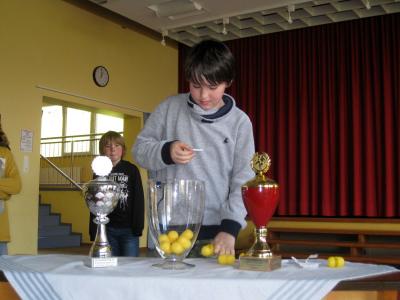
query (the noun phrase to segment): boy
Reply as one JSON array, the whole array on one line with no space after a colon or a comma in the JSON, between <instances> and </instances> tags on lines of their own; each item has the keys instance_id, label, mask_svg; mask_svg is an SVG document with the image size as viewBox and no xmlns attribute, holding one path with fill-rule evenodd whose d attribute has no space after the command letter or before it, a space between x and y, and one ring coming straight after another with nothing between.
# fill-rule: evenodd
<instances>
[{"instance_id":1,"label":"boy","mask_svg":"<svg viewBox=\"0 0 400 300\"><path fill-rule=\"evenodd\" d=\"M107 237L112 249L112 256L139 256L139 237L141 236L144 225L144 197L141 179L139 171L137 167L131 163L122 159L126 151L124 138L118 133L113 131L109 131L101 137L99 144L100 154L109 157L112 162L113 166L112 170L108 177L112 180L120 184L122 190L120 199L113 212L108 215L110 222L106 225ZM96 226L92 221L95 215L91 215L89 228L91 240L94 240L96 235Z\"/></svg>"},{"instance_id":2,"label":"boy","mask_svg":"<svg viewBox=\"0 0 400 300\"><path fill-rule=\"evenodd\" d=\"M172 178L204 180L206 187L206 203L203 221L198 240L213 239L215 254L235 254L234 248L235 240L240 229L246 225L245 217L246 213L241 194L241 185L254 176L249 164L255 149L251 122L247 115L236 106L233 98L223 92L232 83L234 76L234 58L229 49L222 43L215 41L203 41L192 48L185 62L185 75L190 85L190 93L170 97L160 104L148 119L133 148L133 154L139 165L153 172L158 180Z\"/></svg>"}]
</instances>

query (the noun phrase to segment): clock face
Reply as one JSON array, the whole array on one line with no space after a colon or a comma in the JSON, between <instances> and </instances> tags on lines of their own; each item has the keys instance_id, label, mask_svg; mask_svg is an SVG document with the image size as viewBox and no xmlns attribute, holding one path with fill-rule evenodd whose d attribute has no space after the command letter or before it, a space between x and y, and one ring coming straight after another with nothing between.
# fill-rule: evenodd
<instances>
[{"instance_id":1,"label":"clock face","mask_svg":"<svg viewBox=\"0 0 400 300\"><path fill-rule=\"evenodd\" d=\"M93 79L96 85L100 87L103 87L107 85L109 80L109 74L107 69L103 66L98 66L94 69L93 74Z\"/></svg>"}]
</instances>

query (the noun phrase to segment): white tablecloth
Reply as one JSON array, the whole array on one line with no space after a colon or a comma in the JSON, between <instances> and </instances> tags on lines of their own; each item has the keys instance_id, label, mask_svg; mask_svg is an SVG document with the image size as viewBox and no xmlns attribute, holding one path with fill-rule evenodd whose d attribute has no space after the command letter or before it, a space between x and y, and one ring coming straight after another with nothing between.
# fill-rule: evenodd
<instances>
[{"instance_id":1,"label":"white tablecloth","mask_svg":"<svg viewBox=\"0 0 400 300\"><path fill-rule=\"evenodd\" d=\"M57 299L77 299L81 300L94 299L115 299L186 300L190 299L213 300L242 300L246 299L259 300L267 300L302 299L306 300L321 299L331 291L340 280L353 279L396 271L394 267L389 266L355 263L347 262L345 267L336 269L326 267L326 260L317 260L322 264L316 269L301 269L291 262L284 261L282 268L269 272L243 271L234 266L225 266L217 264L216 259L186 259L185 261L197 265L193 268L184 270L162 270L151 265L162 260L158 258L119 258L119 267L101 268L91 269L85 265L86 256L72 255L40 255L36 256L0 256L0 268L4 273L7 279L22 299L36 300Z\"/></svg>"}]
</instances>

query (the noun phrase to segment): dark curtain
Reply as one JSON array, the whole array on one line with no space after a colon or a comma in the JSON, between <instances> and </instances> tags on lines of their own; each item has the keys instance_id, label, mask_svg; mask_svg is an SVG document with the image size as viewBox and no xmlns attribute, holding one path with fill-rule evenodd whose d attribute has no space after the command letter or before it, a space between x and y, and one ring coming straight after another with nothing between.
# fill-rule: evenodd
<instances>
[{"instance_id":1,"label":"dark curtain","mask_svg":"<svg viewBox=\"0 0 400 300\"><path fill-rule=\"evenodd\" d=\"M271 156L272 166L268 176L277 181L281 187L280 200L275 216L358 217L400 217L400 13L282 32L226 42L237 60L237 78L228 92L237 100L237 105L249 115L253 123L257 151L265 151ZM182 71L184 57L188 48L180 44L180 70ZM187 91L187 83L180 71L179 86L181 91Z\"/></svg>"}]
</instances>

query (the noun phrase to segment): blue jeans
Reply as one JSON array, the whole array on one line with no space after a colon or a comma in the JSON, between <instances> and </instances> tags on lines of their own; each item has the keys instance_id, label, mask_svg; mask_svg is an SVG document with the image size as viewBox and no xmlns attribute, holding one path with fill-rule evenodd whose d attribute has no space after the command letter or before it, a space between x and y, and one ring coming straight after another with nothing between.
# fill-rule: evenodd
<instances>
[{"instance_id":1,"label":"blue jeans","mask_svg":"<svg viewBox=\"0 0 400 300\"><path fill-rule=\"evenodd\" d=\"M7 243L5 242L0 242L0 255L6 255L8 254Z\"/></svg>"},{"instance_id":2,"label":"blue jeans","mask_svg":"<svg viewBox=\"0 0 400 300\"><path fill-rule=\"evenodd\" d=\"M112 249L112 256L132 256L137 257L139 254L139 237L134 235L133 234L131 228L117 228L108 226L106 227L107 233L107 237L109 242Z\"/></svg>"}]
</instances>

